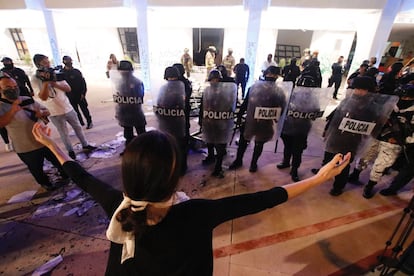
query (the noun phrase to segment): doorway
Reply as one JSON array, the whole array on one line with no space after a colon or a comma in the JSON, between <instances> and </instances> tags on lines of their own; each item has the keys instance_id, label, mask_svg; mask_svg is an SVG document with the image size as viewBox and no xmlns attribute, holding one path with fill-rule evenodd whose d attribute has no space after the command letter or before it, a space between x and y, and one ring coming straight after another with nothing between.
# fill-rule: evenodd
<instances>
[{"instance_id":1,"label":"doorway","mask_svg":"<svg viewBox=\"0 0 414 276\"><path fill-rule=\"evenodd\" d=\"M193 61L195 65L201 66L205 66L205 55L209 46L214 46L216 49L216 63L217 65L221 64L222 58L224 34L224 29L216 28L193 28Z\"/></svg>"}]
</instances>

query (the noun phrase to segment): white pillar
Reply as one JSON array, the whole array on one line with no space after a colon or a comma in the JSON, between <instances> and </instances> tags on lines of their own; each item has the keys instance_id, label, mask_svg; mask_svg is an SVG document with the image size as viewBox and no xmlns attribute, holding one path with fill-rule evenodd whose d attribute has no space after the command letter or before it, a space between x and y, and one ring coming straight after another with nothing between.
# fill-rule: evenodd
<instances>
[{"instance_id":1,"label":"white pillar","mask_svg":"<svg viewBox=\"0 0 414 276\"><path fill-rule=\"evenodd\" d=\"M145 89L148 90L150 89L150 64L148 36L148 23L147 14L148 0L135 0L135 6L137 14L137 32L139 51L141 71L141 80L143 81Z\"/></svg>"},{"instance_id":2,"label":"white pillar","mask_svg":"<svg viewBox=\"0 0 414 276\"><path fill-rule=\"evenodd\" d=\"M270 0L244 0L244 7L248 10L249 14L248 21L246 42L245 57L245 63L249 66L250 70L250 74L247 86L248 88L254 80L254 76L256 60L257 51L258 47L259 35L261 27L261 19L262 11L268 8L270 4Z\"/></svg>"},{"instance_id":3,"label":"white pillar","mask_svg":"<svg viewBox=\"0 0 414 276\"><path fill-rule=\"evenodd\" d=\"M56 34L55 24L54 21L52 11L46 8L44 0L25 0L26 2L26 6L30 9L34 9L42 11L44 17L50 45L54 64L57 65L61 63L61 56L59 51L58 42Z\"/></svg>"},{"instance_id":4,"label":"white pillar","mask_svg":"<svg viewBox=\"0 0 414 276\"><path fill-rule=\"evenodd\" d=\"M378 65L384 52L386 46L386 42L387 42L392 29L393 24L397 15L401 8L403 0L388 0L384 7L383 7L381 15L372 43L369 57L376 56L377 58Z\"/></svg>"},{"instance_id":5,"label":"white pillar","mask_svg":"<svg viewBox=\"0 0 414 276\"><path fill-rule=\"evenodd\" d=\"M354 56L350 71L350 73L358 69L363 60L368 59L373 56L377 56L377 66L380 61L386 46L393 23L401 7L402 0L387 0L381 12L362 15L361 14L360 23L357 27L357 42ZM368 21L371 24L367 24Z\"/></svg>"}]
</instances>

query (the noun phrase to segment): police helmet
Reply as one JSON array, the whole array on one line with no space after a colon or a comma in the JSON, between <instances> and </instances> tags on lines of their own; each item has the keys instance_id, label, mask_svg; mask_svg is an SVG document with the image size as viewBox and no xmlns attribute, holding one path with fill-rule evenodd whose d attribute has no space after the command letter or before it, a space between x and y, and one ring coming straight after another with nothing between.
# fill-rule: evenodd
<instances>
[{"instance_id":1,"label":"police helmet","mask_svg":"<svg viewBox=\"0 0 414 276\"><path fill-rule=\"evenodd\" d=\"M184 75L185 71L183 64L179 63L175 63L174 65L173 63L173 67L177 68L180 74L180 75Z\"/></svg>"},{"instance_id":2,"label":"police helmet","mask_svg":"<svg viewBox=\"0 0 414 276\"><path fill-rule=\"evenodd\" d=\"M228 76L227 75L227 70L225 66L223 65L219 65L218 67L217 65L217 70L219 70L222 75L222 77Z\"/></svg>"},{"instance_id":3,"label":"police helmet","mask_svg":"<svg viewBox=\"0 0 414 276\"><path fill-rule=\"evenodd\" d=\"M170 78L177 78L178 80L179 76L179 72L177 68L172 66L170 66L166 68L164 74L164 79L166 80Z\"/></svg>"},{"instance_id":4,"label":"police helmet","mask_svg":"<svg viewBox=\"0 0 414 276\"><path fill-rule=\"evenodd\" d=\"M208 81L211 81L213 79L217 79L221 80L223 78L221 72L219 70L215 69L211 70L208 77Z\"/></svg>"},{"instance_id":5,"label":"police helmet","mask_svg":"<svg viewBox=\"0 0 414 276\"><path fill-rule=\"evenodd\" d=\"M276 66L269 66L264 72L264 76L271 74L272 75L280 75L281 73L281 68Z\"/></svg>"},{"instance_id":6,"label":"police helmet","mask_svg":"<svg viewBox=\"0 0 414 276\"><path fill-rule=\"evenodd\" d=\"M352 82L352 87L355 89L360 89L367 90L371 92L374 92L375 90L375 85L374 80L370 77L366 76L362 76L360 77L356 77Z\"/></svg>"}]
</instances>

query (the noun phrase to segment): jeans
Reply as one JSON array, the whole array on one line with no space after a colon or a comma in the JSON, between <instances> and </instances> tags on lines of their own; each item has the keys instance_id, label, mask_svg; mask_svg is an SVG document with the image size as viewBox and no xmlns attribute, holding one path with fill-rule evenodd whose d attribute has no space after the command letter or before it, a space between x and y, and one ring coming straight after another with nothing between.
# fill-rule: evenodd
<instances>
[{"instance_id":1,"label":"jeans","mask_svg":"<svg viewBox=\"0 0 414 276\"><path fill-rule=\"evenodd\" d=\"M76 135L79 139L83 147L87 146L89 144L85 137L76 112L73 110L63 115L51 116L49 117L50 119L57 129L66 149L68 152L73 151L73 147L69 136L67 127L66 122L70 124L75 132Z\"/></svg>"},{"instance_id":2,"label":"jeans","mask_svg":"<svg viewBox=\"0 0 414 276\"><path fill-rule=\"evenodd\" d=\"M27 166L29 170L37 182L41 185L50 186L51 184L49 178L43 170L44 159L46 158L48 160L57 168L61 176L66 178L68 176L64 172L62 166L57 159L53 153L46 147L42 147L42 148L32 151L24 153L16 153L19 157Z\"/></svg>"}]
</instances>

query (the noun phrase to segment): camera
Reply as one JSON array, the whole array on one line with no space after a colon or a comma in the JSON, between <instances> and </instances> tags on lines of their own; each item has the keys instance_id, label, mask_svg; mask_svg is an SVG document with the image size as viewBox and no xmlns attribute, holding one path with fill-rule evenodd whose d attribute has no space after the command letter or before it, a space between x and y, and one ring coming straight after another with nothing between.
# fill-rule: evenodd
<instances>
[{"instance_id":1,"label":"camera","mask_svg":"<svg viewBox=\"0 0 414 276\"><path fill-rule=\"evenodd\" d=\"M64 76L63 73L60 72L60 68L58 67L54 67L56 68L39 68L36 72L36 77L43 81L60 81L64 80Z\"/></svg>"}]
</instances>

